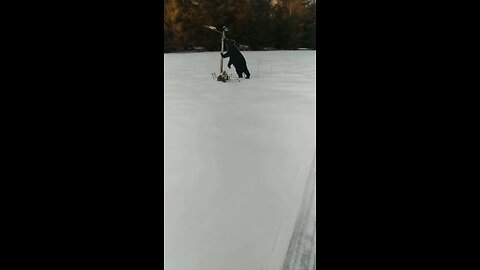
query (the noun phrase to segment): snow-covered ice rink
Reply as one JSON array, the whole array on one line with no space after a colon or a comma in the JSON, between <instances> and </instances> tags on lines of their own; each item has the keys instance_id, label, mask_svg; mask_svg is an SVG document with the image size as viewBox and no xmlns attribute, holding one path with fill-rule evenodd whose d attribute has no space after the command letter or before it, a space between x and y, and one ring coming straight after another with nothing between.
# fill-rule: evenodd
<instances>
[{"instance_id":1,"label":"snow-covered ice rink","mask_svg":"<svg viewBox=\"0 0 480 270\"><path fill-rule=\"evenodd\" d=\"M224 67L234 78L225 84L212 79L212 73L220 74L220 52L164 54L164 177L164 254L166 270L265 270L302 269L299 264L290 262L284 269L284 260L296 253L288 248L292 242L297 246L301 241L291 241L300 224L298 220L316 220L314 208L305 206L305 202L311 202L315 187L316 124L315 51L244 51L251 78L237 81L234 67L227 69L228 58L224 58ZM304 254L313 247L311 243L301 249Z\"/></svg>"}]
</instances>

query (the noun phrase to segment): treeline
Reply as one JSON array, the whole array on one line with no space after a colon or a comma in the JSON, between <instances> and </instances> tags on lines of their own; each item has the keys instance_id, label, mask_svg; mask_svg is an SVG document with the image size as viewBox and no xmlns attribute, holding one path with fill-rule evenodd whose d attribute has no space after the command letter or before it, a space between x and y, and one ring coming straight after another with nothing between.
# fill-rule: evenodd
<instances>
[{"instance_id":1,"label":"treeline","mask_svg":"<svg viewBox=\"0 0 480 270\"><path fill-rule=\"evenodd\" d=\"M203 25L211 25L219 29L223 26L228 27L227 38L235 39L238 45L248 45L251 50L260 50L266 47L278 49L286 49L307 48L316 49L316 0L307 0L164 0L164 48L165 52L186 50L195 47L202 47L209 51L220 49L220 34L203 27Z\"/></svg>"}]
</instances>

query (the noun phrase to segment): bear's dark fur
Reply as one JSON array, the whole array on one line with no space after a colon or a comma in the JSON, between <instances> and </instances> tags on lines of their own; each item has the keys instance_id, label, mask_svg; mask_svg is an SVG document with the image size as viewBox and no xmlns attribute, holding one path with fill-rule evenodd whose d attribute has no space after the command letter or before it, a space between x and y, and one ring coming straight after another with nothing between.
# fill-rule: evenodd
<instances>
[{"instance_id":1,"label":"bear's dark fur","mask_svg":"<svg viewBox=\"0 0 480 270\"><path fill-rule=\"evenodd\" d=\"M224 54L221 54L223 58L229 57L228 68L232 68L229 66L234 65L234 66L239 77L239 78L243 78L243 73L245 73L247 79L250 78L250 73L247 67L246 61L244 57L239 50L235 45L235 41L233 40L225 39L225 43L228 51Z\"/></svg>"}]
</instances>

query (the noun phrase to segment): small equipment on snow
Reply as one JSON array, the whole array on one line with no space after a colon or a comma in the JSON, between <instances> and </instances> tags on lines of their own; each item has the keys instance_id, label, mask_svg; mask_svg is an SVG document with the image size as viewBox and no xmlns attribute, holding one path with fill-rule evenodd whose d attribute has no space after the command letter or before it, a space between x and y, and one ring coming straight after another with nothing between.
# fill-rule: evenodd
<instances>
[{"instance_id":1,"label":"small equipment on snow","mask_svg":"<svg viewBox=\"0 0 480 270\"><path fill-rule=\"evenodd\" d=\"M225 82L230 79L230 76L226 73L228 72L224 71L217 77L217 81L220 81Z\"/></svg>"}]
</instances>

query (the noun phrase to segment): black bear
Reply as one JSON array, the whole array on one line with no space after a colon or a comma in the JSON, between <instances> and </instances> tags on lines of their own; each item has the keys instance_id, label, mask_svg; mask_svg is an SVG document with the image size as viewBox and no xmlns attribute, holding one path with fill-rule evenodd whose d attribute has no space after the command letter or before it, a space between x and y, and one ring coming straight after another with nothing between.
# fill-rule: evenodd
<instances>
[{"instance_id":1,"label":"black bear","mask_svg":"<svg viewBox=\"0 0 480 270\"><path fill-rule=\"evenodd\" d=\"M233 40L225 39L225 43L228 51L224 54L220 53L223 58L229 57L228 68L233 64L239 77L239 78L243 78L243 73L247 74L246 75L247 80L248 79L250 78L250 73L247 67L246 61L244 57L239 50L235 45L235 41Z\"/></svg>"}]
</instances>

